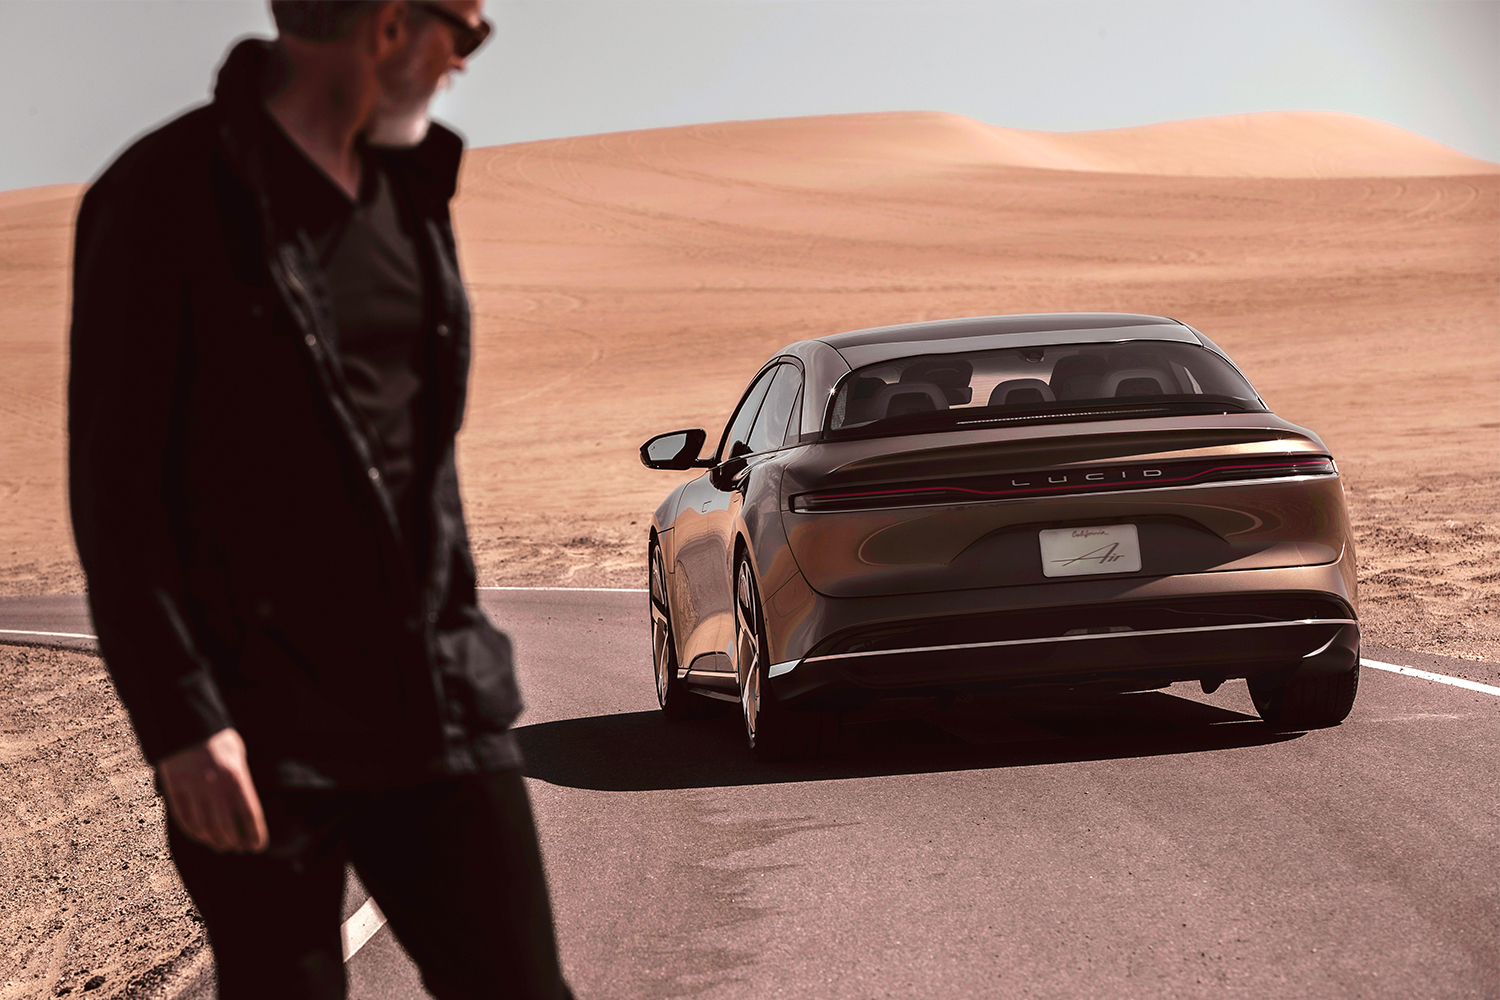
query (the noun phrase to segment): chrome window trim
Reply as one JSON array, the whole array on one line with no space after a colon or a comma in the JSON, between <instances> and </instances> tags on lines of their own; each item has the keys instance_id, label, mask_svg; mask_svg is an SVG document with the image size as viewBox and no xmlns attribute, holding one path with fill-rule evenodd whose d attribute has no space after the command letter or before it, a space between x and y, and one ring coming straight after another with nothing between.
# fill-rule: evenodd
<instances>
[{"instance_id":1,"label":"chrome window trim","mask_svg":"<svg viewBox=\"0 0 1500 1000\"><path fill-rule=\"evenodd\" d=\"M1245 623L1184 628L1086 634L933 646L850 652L807 657L798 662L809 663L875 656L885 656L1040 644L1044 643L1146 637L1253 629L1325 625L1341 625L1358 624L1358 619L1303 619L1288 621ZM787 665L777 664L778 668Z\"/></svg>"},{"instance_id":2,"label":"chrome window trim","mask_svg":"<svg viewBox=\"0 0 1500 1000\"><path fill-rule=\"evenodd\" d=\"M815 511L788 506L789 513L807 516L822 516L849 513L860 513L927 508L947 508L1061 499L1074 499L1080 497L1107 496L1245 486L1292 483L1338 478L1338 472L1324 474L1225 481L1167 486L1069 492L988 500L967 500L942 503L918 503L895 506L882 506Z\"/></svg>"}]
</instances>

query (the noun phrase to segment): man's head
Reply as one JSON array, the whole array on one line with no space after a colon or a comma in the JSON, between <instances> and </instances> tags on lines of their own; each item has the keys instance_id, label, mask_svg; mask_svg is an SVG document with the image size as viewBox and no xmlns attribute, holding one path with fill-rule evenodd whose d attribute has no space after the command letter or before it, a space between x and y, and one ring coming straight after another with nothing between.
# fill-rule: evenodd
<instances>
[{"instance_id":1,"label":"man's head","mask_svg":"<svg viewBox=\"0 0 1500 1000\"><path fill-rule=\"evenodd\" d=\"M428 107L435 94L447 81L448 73L465 69L467 59L489 34L490 26L480 15L481 0L443 0L437 3L414 0L272 0L271 9L278 28L280 45L294 64L306 67L316 66L332 75L356 81L371 105L364 126L371 143L405 147L419 143L429 127Z\"/></svg>"}]
</instances>

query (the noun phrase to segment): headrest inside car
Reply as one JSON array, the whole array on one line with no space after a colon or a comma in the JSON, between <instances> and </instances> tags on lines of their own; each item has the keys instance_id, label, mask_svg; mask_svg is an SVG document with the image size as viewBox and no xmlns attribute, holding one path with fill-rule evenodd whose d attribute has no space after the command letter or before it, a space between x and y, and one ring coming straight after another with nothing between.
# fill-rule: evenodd
<instances>
[{"instance_id":1,"label":"headrest inside car","mask_svg":"<svg viewBox=\"0 0 1500 1000\"><path fill-rule=\"evenodd\" d=\"M1002 381L992 390L988 400L988 406L1013 405L1023 405L1031 403L1054 402L1055 397L1051 387L1045 381L1035 378L1021 378Z\"/></svg>"},{"instance_id":2,"label":"headrest inside car","mask_svg":"<svg viewBox=\"0 0 1500 1000\"><path fill-rule=\"evenodd\" d=\"M1127 369L1113 372L1104 379L1102 396L1109 397L1164 395L1170 382L1165 373L1151 369Z\"/></svg>"},{"instance_id":3,"label":"headrest inside car","mask_svg":"<svg viewBox=\"0 0 1500 1000\"><path fill-rule=\"evenodd\" d=\"M887 385L878 390L872 402L875 412L886 419L907 414L949 409L948 402L942 389L930 383L916 383L901 382Z\"/></svg>"},{"instance_id":4,"label":"headrest inside car","mask_svg":"<svg viewBox=\"0 0 1500 1000\"><path fill-rule=\"evenodd\" d=\"M1064 400L1098 398L1100 382L1110 366L1101 355L1090 354L1062 356L1057 362L1051 374L1050 385L1057 400Z\"/></svg>"},{"instance_id":5,"label":"headrest inside car","mask_svg":"<svg viewBox=\"0 0 1500 1000\"><path fill-rule=\"evenodd\" d=\"M900 378L900 383L925 383L937 386L942 390L948 405L964 405L971 402L973 393L970 383L973 372L973 363L962 359L930 359L916 362L904 369Z\"/></svg>"}]
</instances>

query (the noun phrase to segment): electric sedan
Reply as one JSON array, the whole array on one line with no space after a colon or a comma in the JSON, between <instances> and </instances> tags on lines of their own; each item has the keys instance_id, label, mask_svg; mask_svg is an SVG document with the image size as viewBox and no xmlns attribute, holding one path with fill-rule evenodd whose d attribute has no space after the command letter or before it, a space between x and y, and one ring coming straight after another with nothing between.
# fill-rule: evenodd
<instances>
[{"instance_id":1,"label":"electric sedan","mask_svg":"<svg viewBox=\"0 0 1500 1000\"><path fill-rule=\"evenodd\" d=\"M829 748L839 722L885 697L937 697L1053 686L1139 691L1195 680L1210 692L1228 679L1245 678L1258 713L1273 726L1302 729L1335 725L1349 714L1357 689L1359 648L1354 548L1337 466L1318 435L1273 415L1231 360L1203 334L1173 319L1124 314L1058 314L954 319L850 332L792 344L772 357L750 382L711 454L702 428L656 435L640 447L645 466L704 472L671 492L652 517L649 539L650 616L658 700L670 717L688 712L701 696L740 703L749 746L764 758L815 755Z\"/></svg>"}]
</instances>

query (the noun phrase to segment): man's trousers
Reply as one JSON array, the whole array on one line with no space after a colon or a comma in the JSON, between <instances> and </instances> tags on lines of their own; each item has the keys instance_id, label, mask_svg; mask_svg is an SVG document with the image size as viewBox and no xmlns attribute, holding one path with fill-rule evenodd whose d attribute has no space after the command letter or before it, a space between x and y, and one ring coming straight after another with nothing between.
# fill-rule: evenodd
<instances>
[{"instance_id":1,"label":"man's trousers","mask_svg":"<svg viewBox=\"0 0 1500 1000\"><path fill-rule=\"evenodd\" d=\"M422 972L427 989L440 1000L499 998L566 1000L572 996L560 973L549 898L529 800L519 770L505 770L379 790L273 790L262 797L272 841L266 853L251 855L220 854L187 838L169 821L169 841L176 865L206 924L217 965L220 1000L343 1000L345 987L340 928L346 863L351 864L386 916L392 931Z\"/></svg>"}]
</instances>

